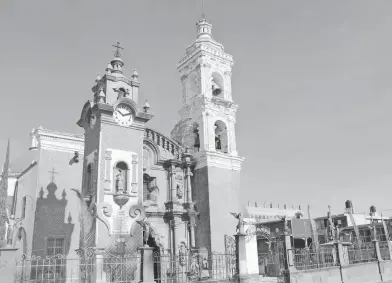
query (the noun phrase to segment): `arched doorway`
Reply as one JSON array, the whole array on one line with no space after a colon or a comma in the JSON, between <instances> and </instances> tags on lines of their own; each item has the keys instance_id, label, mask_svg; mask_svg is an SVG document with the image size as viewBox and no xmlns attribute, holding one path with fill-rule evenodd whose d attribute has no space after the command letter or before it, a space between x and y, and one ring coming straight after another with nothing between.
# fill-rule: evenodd
<instances>
[{"instance_id":1,"label":"arched doorway","mask_svg":"<svg viewBox=\"0 0 392 283\"><path fill-rule=\"evenodd\" d=\"M148 246L154 248L153 253L154 276L154 281L158 283L162 282L161 281L161 267L160 260L161 252L161 248L158 244L155 238L155 233L153 230L152 233L150 233L147 243Z\"/></svg>"}]
</instances>

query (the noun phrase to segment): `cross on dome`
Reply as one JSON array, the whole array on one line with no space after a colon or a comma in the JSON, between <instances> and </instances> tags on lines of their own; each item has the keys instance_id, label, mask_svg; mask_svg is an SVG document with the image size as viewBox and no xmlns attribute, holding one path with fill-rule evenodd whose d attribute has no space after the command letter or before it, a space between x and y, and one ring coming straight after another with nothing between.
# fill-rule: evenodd
<instances>
[{"instance_id":1,"label":"cross on dome","mask_svg":"<svg viewBox=\"0 0 392 283\"><path fill-rule=\"evenodd\" d=\"M116 51L114 55L116 58L121 58L120 49L124 50L124 48L120 46L120 42L118 40L116 45L111 45L116 48Z\"/></svg>"}]
</instances>

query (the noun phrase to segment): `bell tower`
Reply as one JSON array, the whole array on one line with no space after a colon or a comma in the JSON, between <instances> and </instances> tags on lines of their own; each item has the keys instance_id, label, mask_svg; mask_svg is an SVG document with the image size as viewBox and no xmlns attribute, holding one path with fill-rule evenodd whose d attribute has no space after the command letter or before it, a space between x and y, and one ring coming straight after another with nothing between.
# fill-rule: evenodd
<instances>
[{"instance_id":1,"label":"bell tower","mask_svg":"<svg viewBox=\"0 0 392 283\"><path fill-rule=\"evenodd\" d=\"M143 198L142 194L143 190L143 168L142 164L143 140L145 124L154 116L148 112L148 107L138 107L138 91L140 84L136 70L134 70L130 80L123 73L124 63L120 53L121 46L117 42L115 56L110 62L103 77L98 76L92 89L94 100L86 102L82 110L80 119L77 124L84 129L85 141L82 186L80 192L84 223L81 228L81 247L89 247L93 246L104 249L111 249L110 252L119 253L132 250L141 245L141 228L135 222L136 210L143 211L139 208Z\"/></svg>"},{"instance_id":2,"label":"bell tower","mask_svg":"<svg viewBox=\"0 0 392 283\"><path fill-rule=\"evenodd\" d=\"M235 133L236 114L238 106L233 102L231 84L232 68L234 64L233 57L225 52L223 45L215 41L212 36L212 24L203 17L196 24L197 37L194 43L187 48L185 54L176 66L180 74L182 86L182 105L179 111L180 120L174 127L171 133L173 139L193 151L194 169L194 198L196 207L200 214L200 219L196 231L197 245L209 247L216 251L224 249L224 234L231 235L235 233L236 220L231 216L229 212L239 212L239 184L241 165L244 158L238 156Z\"/></svg>"}]
</instances>

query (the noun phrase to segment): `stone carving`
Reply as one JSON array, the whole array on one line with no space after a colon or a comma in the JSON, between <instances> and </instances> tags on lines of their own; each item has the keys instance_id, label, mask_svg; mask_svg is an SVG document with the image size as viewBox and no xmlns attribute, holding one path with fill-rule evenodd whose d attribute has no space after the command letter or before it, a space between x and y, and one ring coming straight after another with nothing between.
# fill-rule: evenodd
<instances>
[{"instance_id":1,"label":"stone carving","mask_svg":"<svg viewBox=\"0 0 392 283\"><path fill-rule=\"evenodd\" d=\"M199 279L199 273L200 269L197 258L197 253L196 253L192 255L190 269L190 277L191 281L195 281Z\"/></svg>"},{"instance_id":2,"label":"stone carving","mask_svg":"<svg viewBox=\"0 0 392 283\"><path fill-rule=\"evenodd\" d=\"M244 228L245 220L244 222L242 214L241 212L237 214L238 213L234 213L230 212L230 214L234 216L237 220L238 218L238 223L236 227L236 232L239 234L245 234L244 232Z\"/></svg>"},{"instance_id":3,"label":"stone carving","mask_svg":"<svg viewBox=\"0 0 392 283\"><path fill-rule=\"evenodd\" d=\"M182 199L183 197L183 178L182 176L177 174L175 178L177 182L176 191L176 195L178 199Z\"/></svg>"},{"instance_id":4,"label":"stone carving","mask_svg":"<svg viewBox=\"0 0 392 283\"><path fill-rule=\"evenodd\" d=\"M107 204L106 202L102 204L102 209L103 213L106 217L110 217L112 216L113 208L112 210L112 205L108 203Z\"/></svg>"}]
</instances>

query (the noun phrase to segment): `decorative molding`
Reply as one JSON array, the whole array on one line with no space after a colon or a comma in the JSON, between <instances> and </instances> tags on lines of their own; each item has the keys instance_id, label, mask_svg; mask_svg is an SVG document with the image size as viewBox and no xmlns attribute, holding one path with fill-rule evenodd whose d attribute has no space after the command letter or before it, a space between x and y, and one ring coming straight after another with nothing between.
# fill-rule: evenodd
<instances>
[{"instance_id":1,"label":"decorative molding","mask_svg":"<svg viewBox=\"0 0 392 283\"><path fill-rule=\"evenodd\" d=\"M36 130L36 135L38 139L39 143L39 147L40 149L60 151L62 152L73 153L77 150L82 156L84 153L84 137L81 135L72 134L68 133L53 131L41 127Z\"/></svg>"}]
</instances>

